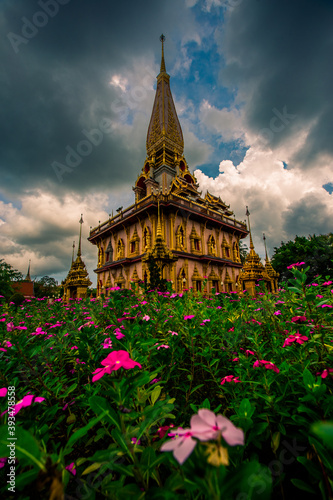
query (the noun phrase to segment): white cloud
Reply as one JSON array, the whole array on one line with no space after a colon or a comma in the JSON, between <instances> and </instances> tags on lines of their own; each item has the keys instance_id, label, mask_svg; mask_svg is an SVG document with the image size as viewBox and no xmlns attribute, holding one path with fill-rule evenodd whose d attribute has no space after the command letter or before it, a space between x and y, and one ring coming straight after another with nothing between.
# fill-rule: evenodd
<instances>
[{"instance_id":1,"label":"white cloud","mask_svg":"<svg viewBox=\"0 0 333 500\"><path fill-rule=\"evenodd\" d=\"M244 136L244 128L242 120L243 120L241 111L235 108L227 109L228 108L219 109L209 103L208 100L203 100L200 107L200 120L207 130L215 134L219 134L223 140L227 142L243 138Z\"/></svg>"},{"instance_id":2,"label":"white cloud","mask_svg":"<svg viewBox=\"0 0 333 500\"><path fill-rule=\"evenodd\" d=\"M295 235L306 235L320 232L329 232L331 228L328 222L333 216L333 198L322 187L322 175L317 172L317 177L297 168L291 170L283 168L283 161L287 161L287 157L281 156L281 151L263 150L258 144L249 148L244 159L236 168L230 160L223 160L219 166L220 173L216 178L209 177L199 170L194 172L203 193L208 190L212 193L221 197L230 206L239 220L245 220L245 208L248 204L251 215L251 227L257 252L263 256L264 252L261 236L265 232L271 254L274 246L279 246L282 240L294 239ZM308 223L302 217L302 206L308 215L312 210L312 218L307 217Z\"/></svg>"},{"instance_id":3,"label":"white cloud","mask_svg":"<svg viewBox=\"0 0 333 500\"><path fill-rule=\"evenodd\" d=\"M84 224L82 230L82 252L84 260L89 272L91 281L96 281L93 271L96 265L97 257L96 247L88 242L89 226L96 226L99 220L103 221L107 219L108 215L105 209L109 201L107 196L95 193L91 193L83 198L73 193L68 193L62 200L50 193L38 191L25 193L21 200L22 205L20 209L13 206L13 204L0 201L0 217L3 222L1 228L0 246L2 258L22 273L26 272L29 259L31 260L32 277L51 274L61 280L66 276L70 266L73 240L78 244L79 224L80 214L83 213Z\"/></svg>"}]
</instances>

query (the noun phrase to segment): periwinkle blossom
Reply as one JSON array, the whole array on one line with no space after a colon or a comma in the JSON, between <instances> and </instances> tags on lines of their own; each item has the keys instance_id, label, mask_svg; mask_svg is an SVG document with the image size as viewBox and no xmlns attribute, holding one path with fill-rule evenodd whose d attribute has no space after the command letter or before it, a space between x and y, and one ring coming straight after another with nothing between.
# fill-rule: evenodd
<instances>
[{"instance_id":1,"label":"periwinkle blossom","mask_svg":"<svg viewBox=\"0 0 333 500\"><path fill-rule=\"evenodd\" d=\"M240 383L239 377L236 377L232 375L228 375L221 379L221 385L223 385L227 382L231 382Z\"/></svg>"},{"instance_id":2,"label":"periwinkle blossom","mask_svg":"<svg viewBox=\"0 0 333 500\"><path fill-rule=\"evenodd\" d=\"M112 371L116 371L122 367L125 369L130 369L136 366L142 368L141 364L131 359L128 352L123 350L114 351L109 354L101 363L105 368L97 368L93 373L92 383L98 380L106 374L111 374Z\"/></svg>"},{"instance_id":3,"label":"periwinkle blossom","mask_svg":"<svg viewBox=\"0 0 333 500\"><path fill-rule=\"evenodd\" d=\"M304 263L306 262L298 262L293 264L292 264L288 266L287 265L287 269L292 269L294 267L299 267L306 264Z\"/></svg>"},{"instance_id":4,"label":"periwinkle blossom","mask_svg":"<svg viewBox=\"0 0 333 500\"><path fill-rule=\"evenodd\" d=\"M71 471L71 474L75 476L76 474L75 464L73 461L72 463L65 467L65 469L69 471L70 473Z\"/></svg>"},{"instance_id":5,"label":"periwinkle blossom","mask_svg":"<svg viewBox=\"0 0 333 500\"><path fill-rule=\"evenodd\" d=\"M28 393L28 394L24 396L22 400L18 401L13 407L12 416L15 416L22 408L30 406L33 403L39 403L45 400L45 398L41 397L35 397L35 396ZM0 416L3 416L9 410L5 410Z\"/></svg>"},{"instance_id":6,"label":"periwinkle blossom","mask_svg":"<svg viewBox=\"0 0 333 500\"><path fill-rule=\"evenodd\" d=\"M270 369L277 373L279 373L279 370L275 364L269 361L261 360L256 360L253 365L253 368L257 368L258 367L263 366L267 369Z\"/></svg>"},{"instance_id":7,"label":"periwinkle blossom","mask_svg":"<svg viewBox=\"0 0 333 500\"><path fill-rule=\"evenodd\" d=\"M211 411L207 409L200 409L197 415L192 416L190 422L190 428L184 429L180 428L167 435L175 437L170 441L165 442L161 447L161 451L173 451L174 458L178 461L179 464L183 464L195 448L197 441L193 437L202 441L216 440L222 437L229 446L244 445L244 433L242 429L235 427L229 419L221 415L216 415ZM226 448L218 446L225 451L225 455L224 465L228 465L228 456Z\"/></svg>"},{"instance_id":8,"label":"periwinkle blossom","mask_svg":"<svg viewBox=\"0 0 333 500\"><path fill-rule=\"evenodd\" d=\"M294 341L295 342L299 344L302 344L308 340L308 337L300 334L299 332L295 333L296 334L291 335L285 339L283 346L284 347L291 345Z\"/></svg>"}]
</instances>

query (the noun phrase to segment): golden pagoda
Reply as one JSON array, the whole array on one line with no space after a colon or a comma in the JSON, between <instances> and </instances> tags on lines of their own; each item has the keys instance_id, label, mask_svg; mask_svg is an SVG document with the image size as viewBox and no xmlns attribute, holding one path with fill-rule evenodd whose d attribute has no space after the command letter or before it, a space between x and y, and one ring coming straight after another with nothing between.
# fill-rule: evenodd
<instances>
[{"instance_id":1,"label":"golden pagoda","mask_svg":"<svg viewBox=\"0 0 333 500\"><path fill-rule=\"evenodd\" d=\"M87 292L88 287L92 284L89 277L86 267L81 257L81 243L82 229L83 219L81 213L80 224L79 242L77 256L74 262L74 252L75 244L73 241L73 247L72 262L71 267L68 274L66 278L62 283L64 289L63 300L67 302L71 299L86 298Z\"/></svg>"},{"instance_id":2,"label":"golden pagoda","mask_svg":"<svg viewBox=\"0 0 333 500\"><path fill-rule=\"evenodd\" d=\"M274 270L271 264L267 265L268 262L267 251L266 249L266 267L264 267L258 254L255 252L252 237L250 224L248 207L246 207L246 214L248 218L248 223L250 238L250 251L243 266L243 269L239 277L240 290L247 290L251 295L256 296L256 285L258 285L258 281L263 280L268 291L275 292L277 289L277 277L278 275Z\"/></svg>"},{"instance_id":3,"label":"golden pagoda","mask_svg":"<svg viewBox=\"0 0 333 500\"><path fill-rule=\"evenodd\" d=\"M271 282L269 287L268 288L270 292L276 293L278 290L278 281L279 273L275 271L270 261L267 253L266 240L265 234L263 234L263 238L265 247L265 270L267 274L271 279Z\"/></svg>"},{"instance_id":4,"label":"golden pagoda","mask_svg":"<svg viewBox=\"0 0 333 500\"><path fill-rule=\"evenodd\" d=\"M236 285L242 266L239 251L239 240L246 237L248 233L246 223L236 220L230 207L217 197L207 192L204 199L198 189L198 183L189 170L184 154L184 141L181 127L177 114L170 87L170 77L167 73L164 56L164 35L160 39L162 43L162 54L151 118L148 128L146 144L147 156L133 188L135 195L135 203L126 209L119 207L117 216L110 216L108 220L91 230L88 240L98 248L97 276L97 294L106 293L110 287L116 286L130 288L132 282L149 279L148 260L155 259L161 269L162 277L172 282L172 289L178 292L191 287L196 291L210 293L214 287L216 291L227 291L236 290ZM207 278L206 288L202 291L202 283Z\"/></svg>"}]
</instances>

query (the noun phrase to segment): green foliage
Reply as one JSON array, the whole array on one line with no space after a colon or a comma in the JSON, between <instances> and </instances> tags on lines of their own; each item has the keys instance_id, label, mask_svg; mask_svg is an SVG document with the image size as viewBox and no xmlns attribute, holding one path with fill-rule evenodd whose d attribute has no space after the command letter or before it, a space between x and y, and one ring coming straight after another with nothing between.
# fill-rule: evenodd
<instances>
[{"instance_id":1,"label":"green foliage","mask_svg":"<svg viewBox=\"0 0 333 500\"><path fill-rule=\"evenodd\" d=\"M15 293L9 298L10 302L11 302L17 306L19 306L23 303L25 299L23 294L19 293Z\"/></svg>"},{"instance_id":2,"label":"green foliage","mask_svg":"<svg viewBox=\"0 0 333 500\"><path fill-rule=\"evenodd\" d=\"M192 292L180 294L153 292L142 294L128 290L114 290L108 298L71 301L69 305L57 300L52 304L36 299L18 306L4 305L0 315L0 388L15 387L16 403L29 393L46 399L21 408L15 417L17 491L15 497L5 489L8 464L0 469L0 496L11 499L72 497L77 498L217 499L268 499L305 497L328 499L333 478L332 441L333 397L333 330L332 326L333 284L319 277L316 287L307 283L308 268L295 267L284 289L276 296L262 290L255 299L247 294L221 293L207 299ZM224 416L245 433L244 446L230 446L220 437L216 440L199 441L190 455L181 466L171 452L161 452L162 443L170 440L168 432L190 427L193 414L204 408ZM100 363L113 351L125 351L139 366L128 368ZM10 457L7 439L10 419L8 412L0 418L0 457ZM99 379L92 381L98 369L114 366ZM1 413L8 409L7 396L0 397ZM219 454L224 446L229 456L229 463L224 463ZM75 468L76 476L69 470L71 463Z\"/></svg>"},{"instance_id":3,"label":"green foliage","mask_svg":"<svg viewBox=\"0 0 333 500\"><path fill-rule=\"evenodd\" d=\"M58 282L53 278L48 276L44 276L38 280L34 280L34 294L36 298L49 297L56 297L58 296L60 291L58 286Z\"/></svg>"},{"instance_id":4,"label":"green foliage","mask_svg":"<svg viewBox=\"0 0 333 500\"><path fill-rule=\"evenodd\" d=\"M168 287L167 286L167 280L161 278L161 274L160 269L156 262L156 261L153 257L152 259L148 261L149 277L149 281L146 286L146 290L158 290L162 292L163 292L167 291Z\"/></svg>"},{"instance_id":5,"label":"green foliage","mask_svg":"<svg viewBox=\"0 0 333 500\"><path fill-rule=\"evenodd\" d=\"M272 259L272 264L275 270L280 273L279 282L286 281L292 277L292 272L286 268L294 263L301 262L305 262L305 266L309 266L309 270L307 276L309 282L314 280L317 275L333 279L333 233L326 235L314 235L307 237L302 237L296 236L294 241L282 242L279 248L275 247Z\"/></svg>"},{"instance_id":6,"label":"green foliage","mask_svg":"<svg viewBox=\"0 0 333 500\"><path fill-rule=\"evenodd\" d=\"M21 273L13 268L11 265L6 263L4 259L0 259L0 295L4 296L7 300L13 295L14 291L12 286L12 282L19 281L23 279L23 277Z\"/></svg>"}]
</instances>

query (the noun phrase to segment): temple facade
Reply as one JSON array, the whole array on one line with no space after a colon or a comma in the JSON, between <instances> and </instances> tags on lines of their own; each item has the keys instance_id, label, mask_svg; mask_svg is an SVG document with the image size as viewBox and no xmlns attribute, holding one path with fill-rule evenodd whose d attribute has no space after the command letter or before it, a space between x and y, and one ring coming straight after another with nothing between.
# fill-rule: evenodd
<instances>
[{"instance_id":1,"label":"temple facade","mask_svg":"<svg viewBox=\"0 0 333 500\"><path fill-rule=\"evenodd\" d=\"M118 214L92 229L88 240L98 248L97 279L97 294L106 293L108 288L116 286L130 288L132 282L149 279L148 260L154 258L161 269L162 277L172 282L172 287L176 293L192 287L196 291L211 292L214 287L216 291L236 291L242 266L239 249L239 241L248 235L246 223L235 219L229 205L208 192L202 197L197 181L191 172L184 156L184 144L182 131L170 89L170 77L166 71L164 56L164 37L162 36L162 54L160 72L157 78L157 87L146 142L147 156L133 188L135 195L135 203L126 209L119 209Z\"/></svg>"}]
</instances>

